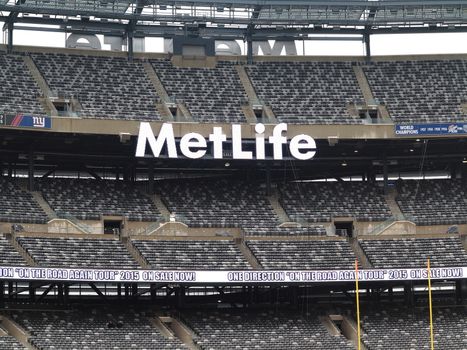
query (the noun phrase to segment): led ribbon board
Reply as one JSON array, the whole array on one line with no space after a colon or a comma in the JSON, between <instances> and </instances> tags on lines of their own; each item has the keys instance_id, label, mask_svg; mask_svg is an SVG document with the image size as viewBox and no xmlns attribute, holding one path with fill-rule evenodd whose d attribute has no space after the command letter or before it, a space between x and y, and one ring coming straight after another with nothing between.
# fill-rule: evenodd
<instances>
[{"instance_id":1,"label":"led ribbon board","mask_svg":"<svg viewBox=\"0 0 467 350\"><path fill-rule=\"evenodd\" d=\"M265 136L265 128L264 124L259 123L254 126L255 132L255 151L249 151L245 150L242 135L242 126L238 124L231 125L232 159L253 160L261 160L266 158L266 144L272 145L273 155L274 160L283 160L283 144L288 145L288 149L291 156L298 160L310 160L316 155L316 142L311 136L303 134L295 135L289 142L286 135L282 135L287 132L287 124L283 123L275 125L272 131L272 135L268 137ZM136 152L136 157L146 157L146 145L149 144L153 157L160 158L163 147L166 147L169 158L179 158L179 153L177 148L172 124L168 123L164 123L156 137L149 123L140 123ZM181 137L179 145L181 155L191 159L198 159L205 156L208 148L208 142L212 142L213 156L214 159L223 159L223 145L227 140L227 136L222 127L213 127L213 132L209 134L208 139L198 133L191 132L186 134Z\"/></svg>"},{"instance_id":2,"label":"led ribbon board","mask_svg":"<svg viewBox=\"0 0 467 350\"><path fill-rule=\"evenodd\" d=\"M123 282L146 283L162 282L166 283L175 282L208 284L215 283L240 284L247 283L263 284L276 283L316 283L339 282L355 282L355 270L246 270L224 271L170 270L129 270L107 269L65 268L55 268L4 266L0 268L0 280L33 281L67 281L90 282ZM425 280L429 277L427 268L376 269L363 269L358 271L358 278L360 282L381 281L402 281ZM452 267L430 268L430 275L432 280L445 280L464 279L467 275L467 267Z\"/></svg>"}]
</instances>

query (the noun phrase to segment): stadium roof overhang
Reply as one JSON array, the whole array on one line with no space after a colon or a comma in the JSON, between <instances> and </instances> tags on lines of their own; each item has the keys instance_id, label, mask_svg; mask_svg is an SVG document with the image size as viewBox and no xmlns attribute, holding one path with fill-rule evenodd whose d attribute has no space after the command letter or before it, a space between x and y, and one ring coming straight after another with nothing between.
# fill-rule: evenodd
<instances>
[{"instance_id":1,"label":"stadium roof overhang","mask_svg":"<svg viewBox=\"0 0 467 350\"><path fill-rule=\"evenodd\" d=\"M117 135L106 135L71 133L42 132L12 129L2 129L0 136L0 165L4 169L12 163L18 171L27 173L30 157L34 158L36 174L46 173L55 169L73 172L91 170L100 173L107 173L130 166L140 175L147 174L151 163L158 174L182 173L209 176L232 174L247 174L252 178L256 176L262 178L266 171L270 171L271 176L280 179L286 174L303 179L336 178L351 176L360 176L367 173L382 174L385 166L390 173L446 172L467 168L467 138L397 139L340 139L334 144L325 139L317 139L317 154L311 161L297 161L284 151L284 160L275 160L267 154L266 160L233 160L228 156L222 159L214 159L208 155L202 159L190 159L183 157L176 159L170 159L163 155L159 158L135 158L136 137L132 137L128 142L122 142Z\"/></svg>"},{"instance_id":2,"label":"stadium roof overhang","mask_svg":"<svg viewBox=\"0 0 467 350\"><path fill-rule=\"evenodd\" d=\"M310 1L301 0L287 1L251 1L241 0L219 1L164 1L148 0L128 1L116 0L110 1L30 0L0 0L0 21L5 22L4 30L13 28L67 32L80 32L100 34L126 35L130 29L135 35L170 37L189 33L217 39L245 39L254 40L277 39L314 39L309 35L322 34L338 36L350 34L366 35L375 34L435 32L452 32L467 31L467 4L463 1ZM15 27L13 23L22 23Z\"/></svg>"}]
</instances>

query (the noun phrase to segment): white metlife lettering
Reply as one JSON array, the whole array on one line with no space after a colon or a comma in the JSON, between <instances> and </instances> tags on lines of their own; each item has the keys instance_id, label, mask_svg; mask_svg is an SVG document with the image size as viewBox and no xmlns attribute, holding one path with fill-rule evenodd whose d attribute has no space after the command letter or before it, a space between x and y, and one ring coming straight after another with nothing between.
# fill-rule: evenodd
<instances>
[{"instance_id":1,"label":"white metlife lettering","mask_svg":"<svg viewBox=\"0 0 467 350\"><path fill-rule=\"evenodd\" d=\"M233 159L253 159L253 155L251 151L243 151L242 148L241 126L242 125L235 124L233 125L232 126L232 143Z\"/></svg>"},{"instance_id":2,"label":"white metlife lettering","mask_svg":"<svg viewBox=\"0 0 467 350\"><path fill-rule=\"evenodd\" d=\"M148 142L154 157L159 157L164 146L166 144L168 158L178 158L176 143L172 124L168 123L164 123L161 127L159 134L156 138L149 123L141 122L139 131L136 150L136 157L144 157L146 153L146 146ZM266 143L265 132L266 128L263 124L259 123L254 126L255 132L255 152L244 150L242 139L242 126L237 124L232 124L232 158L249 160L252 159L257 159L261 160L266 158ZM180 140L180 151L186 157L192 159L199 159L206 155L207 149L207 139L198 133L191 132L182 136ZM316 155L316 142L311 136L303 134L294 136L290 141L289 150L291 155L298 160L308 160L312 158ZM268 141L272 146L273 150L273 159L278 160L283 159L283 145L287 143L287 137L282 133L287 132L287 126L284 122L275 126L272 131L272 136L269 136ZM222 127L213 127L213 132L209 135L208 140L212 142L213 150L213 157L216 159L223 159L223 143L227 141L227 136L223 132Z\"/></svg>"},{"instance_id":3,"label":"white metlife lettering","mask_svg":"<svg viewBox=\"0 0 467 350\"><path fill-rule=\"evenodd\" d=\"M220 127L214 127L213 129L213 133L209 135L209 140L214 143L213 144L213 155L215 159L221 159L223 158L223 154L222 143L226 141L227 140L226 135L222 133L222 128Z\"/></svg>"}]
</instances>

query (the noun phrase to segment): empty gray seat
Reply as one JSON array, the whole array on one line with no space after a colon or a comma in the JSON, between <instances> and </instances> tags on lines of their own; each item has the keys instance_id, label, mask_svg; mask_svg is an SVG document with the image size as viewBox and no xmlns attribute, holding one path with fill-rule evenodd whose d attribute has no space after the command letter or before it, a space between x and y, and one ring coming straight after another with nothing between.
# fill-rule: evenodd
<instances>
[{"instance_id":1,"label":"empty gray seat","mask_svg":"<svg viewBox=\"0 0 467 350\"><path fill-rule=\"evenodd\" d=\"M239 249L232 241L222 240L191 240L183 241L161 240L133 240L132 242L153 269L170 269L193 270L226 270L247 269L251 268Z\"/></svg>"},{"instance_id":2,"label":"empty gray seat","mask_svg":"<svg viewBox=\"0 0 467 350\"><path fill-rule=\"evenodd\" d=\"M183 349L187 348L176 338L166 338L151 323L149 319L150 315L129 309L121 310L115 308L109 309L101 308L92 310L83 307L78 311L74 310L64 311L18 311L12 313L12 319L26 329L31 335L31 343L39 349L55 350L89 349L103 350L116 349L148 349Z\"/></svg>"},{"instance_id":3,"label":"empty gray seat","mask_svg":"<svg viewBox=\"0 0 467 350\"><path fill-rule=\"evenodd\" d=\"M132 257L122 242L116 239L78 238L56 238L34 237L17 237L18 242L34 260L39 266L46 267L52 267L75 268L75 267L88 268L119 269L132 269L139 268L138 264Z\"/></svg>"},{"instance_id":4,"label":"empty gray seat","mask_svg":"<svg viewBox=\"0 0 467 350\"><path fill-rule=\"evenodd\" d=\"M359 243L374 268L419 268L426 267L428 257L433 267L456 267L467 266L467 253L464 249L460 240L458 237L447 237L445 238L404 238L382 239L359 239Z\"/></svg>"},{"instance_id":5,"label":"empty gray seat","mask_svg":"<svg viewBox=\"0 0 467 350\"><path fill-rule=\"evenodd\" d=\"M285 270L294 269L301 270L308 269L312 270L341 269L352 269L354 265L356 257L346 240L302 240L298 241L284 240L250 240L245 242L253 254L264 269L276 269Z\"/></svg>"}]
</instances>

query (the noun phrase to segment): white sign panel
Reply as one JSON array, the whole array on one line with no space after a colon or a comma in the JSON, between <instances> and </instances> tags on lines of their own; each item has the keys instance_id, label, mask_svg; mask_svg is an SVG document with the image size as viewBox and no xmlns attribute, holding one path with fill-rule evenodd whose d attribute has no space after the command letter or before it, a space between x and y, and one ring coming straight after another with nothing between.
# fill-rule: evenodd
<instances>
[{"instance_id":1,"label":"white sign panel","mask_svg":"<svg viewBox=\"0 0 467 350\"><path fill-rule=\"evenodd\" d=\"M289 142L286 136L287 130L287 124L283 123L277 124L273 129L271 136L265 137L265 127L262 123L255 124L255 152L245 150L242 135L242 126L238 124L231 125L232 145L232 159L254 160L253 159L261 160L265 159L265 150L266 144L272 145L274 160L283 160L283 145L288 144L289 152L296 160L308 160L314 157L316 153L316 142L311 136L303 134L296 135ZM163 147L166 146L168 158L177 158L179 157L174 134L173 125L169 123L164 123L156 137L149 123L141 122L139 130L136 152L136 157L145 157L148 143L153 157L160 157ZM213 127L213 131L209 135L208 139L204 138L201 134L192 132L182 136L180 142L180 151L183 156L192 159L198 159L204 157L207 151L207 141L212 142L213 156L214 159L223 159L223 143L227 141L227 137L222 127Z\"/></svg>"},{"instance_id":2,"label":"white sign panel","mask_svg":"<svg viewBox=\"0 0 467 350\"><path fill-rule=\"evenodd\" d=\"M282 283L314 283L337 282L355 282L355 270L273 270L204 271L176 270L135 270L59 268L21 267L0 267L0 280L32 280L59 281L68 282L72 281L81 282L93 282L174 283L215 284L219 283L238 284L252 283L259 284ZM372 281L398 281L427 280L428 274L427 268L411 268L409 269L373 269L359 270L359 281L363 282ZM440 279L459 279L467 277L467 267L452 267L448 268L431 268L431 278L435 280Z\"/></svg>"}]
</instances>

